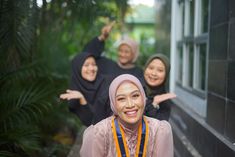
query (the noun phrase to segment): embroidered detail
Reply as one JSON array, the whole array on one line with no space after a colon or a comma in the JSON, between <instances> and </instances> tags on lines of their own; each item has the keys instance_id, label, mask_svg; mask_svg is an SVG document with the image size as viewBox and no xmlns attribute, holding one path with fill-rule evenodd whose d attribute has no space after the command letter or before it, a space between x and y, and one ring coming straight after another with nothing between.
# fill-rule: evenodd
<instances>
[{"instance_id":1,"label":"embroidered detail","mask_svg":"<svg viewBox=\"0 0 235 157\"><path fill-rule=\"evenodd\" d=\"M130 157L130 154L129 149L127 146L124 130L123 129L118 122L118 120L114 117L113 117L111 125L112 127L113 138L114 138L116 148L118 157ZM138 129L138 135L136 149L135 153L135 157L146 157L147 146L148 140L149 131L149 127L145 117L144 116L142 122L140 125Z\"/></svg>"}]
</instances>

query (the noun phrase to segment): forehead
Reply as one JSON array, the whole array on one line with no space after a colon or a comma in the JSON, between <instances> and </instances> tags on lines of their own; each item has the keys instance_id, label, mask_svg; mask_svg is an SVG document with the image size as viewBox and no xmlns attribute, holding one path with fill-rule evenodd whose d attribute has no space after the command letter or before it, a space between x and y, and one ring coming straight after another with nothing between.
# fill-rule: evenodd
<instances>
[{"instance_id":1,"label":"forehead","mask_svg":"<svg viewBox=\"0 0 235 157\"><path fill-rule=\"evenodd\" d=\"M120 50L120 48L131 49L130 45L129 45L125 43L124 43L120 45L119 48Z\"/></svg>"},{"instance_id":2,"label":"forehead","mask_svg":"<svg viewBox=\"0 0 235 157\"><path fill-rule=\"evenodd\" d=\"M84 63L89 62L95 62L95 61L94 57L90 56L85 59Z\"/></svg>"},{"instance_id":3,"label":"forehead","mask_svg":"<svg viewBox=\"0 0 235 157\"><path fill-rule=\"evenodd\" d=\"M164 63L162 62L163 61L158 58L156 58L152 60L149 64L149 65L154 66L152 65L161 66L165 67Z\"/></svg>"},{"instance_id":4,"label":"forehead","mask_svg":"<svg viewBox=\"0 0 235 157\"><path fill-rule=\"evenodd\" d=\"M131 93L135 91L139 91L139 88L132 82L126 81L122 83L121 83L119 87L118 87L116 91L116 95L126 95Z\"/></svg>"}]
</instances>

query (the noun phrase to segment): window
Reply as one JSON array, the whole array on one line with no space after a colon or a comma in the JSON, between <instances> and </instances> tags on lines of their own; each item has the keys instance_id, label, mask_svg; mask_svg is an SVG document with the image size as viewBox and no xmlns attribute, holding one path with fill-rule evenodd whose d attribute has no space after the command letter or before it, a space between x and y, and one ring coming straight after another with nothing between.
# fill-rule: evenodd
<instances>
[{"instance_id":1,"label":"window","mask_svg":"<svg viewBox=\"0 0 235 157\"><path fill-rule=\"evenodd\" d=\"M171 53L172 61L171 59L172 68L170 80L170 90L174 92L180 100L182 105L190 108L196 113L202 117L206 117L207 109L207 95L206 97L207 89L208 49L208 32L209 28L208 25L209 15L208 10L209 0L179 0L175 1L172 1L172 19L171 36L172 34L171 43Z\"/></svg>"},{"instance_id":2,"label":"window","mask_svg":"<svg viewBox=\"0 0 235 157\"><path fill-rule=\"evenodd\" d=\"M208 0L180 0L178 5L181 10L179 11L181 15L180 16L183 22L179 22L179 28L183 28L183 34L178 38L177 45L177 70L176 79L177 83L181 85L181 87L187 89L192 92L199 93L199 95L204 95L206 88L206 77L207 61L206 57L207 57L208 33Z\"/></svg>"},{"instance_id":3,"label":"window","mask_svg":"<svg viewBox=\"0 0 235 157\"><path fill-rule=\"evenodd\" d=\"M208 32L208 0L203 0L201 4L201 32L204 33Z\"/></svg>"}]
</instances>

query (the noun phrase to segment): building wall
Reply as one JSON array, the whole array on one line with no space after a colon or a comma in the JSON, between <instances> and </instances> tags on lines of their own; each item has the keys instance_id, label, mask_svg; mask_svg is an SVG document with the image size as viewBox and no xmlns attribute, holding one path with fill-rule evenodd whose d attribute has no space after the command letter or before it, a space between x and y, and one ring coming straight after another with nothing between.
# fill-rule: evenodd
<instances>
[{"instance_id":1,"label":"building wall","mask_svg":"<svg viewBox=\"0 0 235 157\"><path fill-rule=\"evenodd\" d=\"M211 3L210 37L209 44L209 50L208 85L208 92L207 121L209 125L210 125L229 140L235 144L235 79L235 0L212 0Z\"/></svg>"},{"instance_id":2,"label":"building wall","mask_svg":"<svg viewBox=\"0 0 235 157\"><path fill-rule=\"evenodd\" d=\"M174 101L176 105L172 107L172 111L170 121L172 125L175 145L175 156L184 157L231 157L235 157L235 0L210 0L209 9L208 53L207 82L205 102L206 102L206 112L205 116L198 114L192 106L192 101L181 101L186 99L181 95ZM175 60L177 43L177 6L178 0L172 0L172 23L171 56L171 64L175 65L177 61ZM175 81L175 69L173 68L171 83L170 87L172 92L178 92L178 87Z\"/></svg>"}]
</instances>

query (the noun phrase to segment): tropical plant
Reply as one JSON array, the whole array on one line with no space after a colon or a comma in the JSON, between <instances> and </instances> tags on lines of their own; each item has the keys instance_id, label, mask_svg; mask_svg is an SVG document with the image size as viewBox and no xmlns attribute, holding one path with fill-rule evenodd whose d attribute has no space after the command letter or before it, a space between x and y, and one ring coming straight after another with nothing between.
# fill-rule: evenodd
<instances>
[{"instance_id":1,"label":"tropical plant","mask_svg":"<svg viewBox=\"0 0 235 157\"><path fill-rule=\"evenodd\" d=\"M117 8L114 1L82 0L64 1L60 0L56 1L50 1L42 0L42 6L38 8L37 0L22 0L18 1L12 0L1 0L0 3L0 95L0 156L10 157L11 156L27 157L66 156L72 144L68 139L62 138L61 133L66 133L73 138L80 126L79 120L73 115L68 112L66 104L58 99L58 95L66 89L68 85L69 67L69 60L71 56L82 50L85 43L92 38L94 34L98 34L101 27L104 23L105 17L113 17L117 16Z\"/></svg>"}]
</instances>

